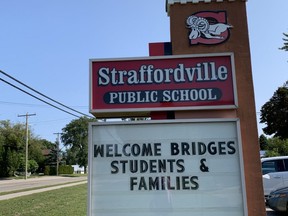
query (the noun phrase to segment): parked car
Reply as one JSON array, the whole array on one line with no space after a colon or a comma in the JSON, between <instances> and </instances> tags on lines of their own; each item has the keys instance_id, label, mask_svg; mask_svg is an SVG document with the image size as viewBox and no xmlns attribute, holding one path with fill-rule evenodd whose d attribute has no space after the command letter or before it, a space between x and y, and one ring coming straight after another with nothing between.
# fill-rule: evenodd
<instances>
[{"instance_id":1,"label":"parked car","mask_svg":"<svg viewBox=\"0 0 288 216\"><path fill-rule=\"evenodd\" d=\"M262 170L263 186L265 198L267 198L271 192L276 190L280 188L288 187L288 156L281 156L277 157L273 157L263 158L261 160L262 166Z\"/></svg>"},{"instance_id":2,"label":"parked car","mask_svg":"<svg viewBox=\"0 0 288 216\"><path fill-rule=\"evenodd\" d=\"M288 212L288 187L284 187L286 188L282 188L275 191L271 192L267 201L268 206L272 209L276 211L283 212Z\"/></svg>"}]
</instances>

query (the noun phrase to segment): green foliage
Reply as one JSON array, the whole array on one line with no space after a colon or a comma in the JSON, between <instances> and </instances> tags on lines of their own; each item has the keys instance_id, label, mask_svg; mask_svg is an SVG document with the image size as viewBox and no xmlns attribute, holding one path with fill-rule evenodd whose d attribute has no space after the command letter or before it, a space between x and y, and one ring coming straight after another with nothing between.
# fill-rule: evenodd
<instances>
[{"instance_id":1,"label":"green foliage","mask_svg":"<svg viewBox=\"0 0 288 216\"><path fill-rule=\"evenodd\" d=\"M58 173L61 174L73 174L74 170L74 168L70 165L60 165L59 168ZM45 166L44 175L56 175L57 173L56 166Z\"/></svg>"},{"instance_id":2,"label":"green foliage","mask_svg":"<svg viewBox=\"0 0 288 216\"><path fill-rule=\"evenodd\" d=\"M275 135L273 136L278 137L281 139L287 139L288 137L288 81L281 87L279 87L270 100L263 105L261 109L261 116L260 121L261 123L265 123L267 125L264 129L263 127L263 132L268 135Z\"/></svg>"},{"instance_id":3,"label":"green foliage","mask_svg":"<svg viewBox=\"0 0 288 216\"><path fill-rule=\"evenodd\" d=\"M283 34L285 38L283 38L284 43L283 47L280 48L281 50L288 51L288 34L284 33Z\"/></svg>"},{"instance_id":4,"label":"green foliage","mask_svg":"<svg viewBox=\"0 0 288 216\"><path fill-rule=\"evenodd\" d=\"M46 165L48 166L45 166L44 173L44 175L50 175L50 166Z\"/></svg>"},{"instance_id":5,"label":"green foliage","mask_svg":"<svg viewBox=\"0 0 288 216\"><path fill-rule=\"evenodd\" d=\"M88 164L88 126L89 122L96 121L96 119L90 119L86 117L81 117L81 118L74 120L73 120L62 129L62 132L61 139L64 146L68 147L70 152L70 156L73 155L75 156L74 160L78 163L77 164L84 167L84 171L86 174L86 168Z\"/></svg>"},{"instance_id":6,"label":"green foliage","mask_svg":"<svg viewBox=\"0 0 288 216\"><path fill-rule=\"evenodd\" d=\"M32 159L33 160L28 160L27 169L28 172L35 173L37 170L39 166L37 162L36 161ZM19 159L19 163L17 171L20 172L25 172L25 170L26 162L25 157L20 157Z\"/></svg>"},{"instance_id":7,"label":"green foliage","mask_svg":"<svg viewBox=\"0 0 288 216\"><path fill-rule=\"evenodd\" d=\"M259 138L260 149L263 150L267 150L266 147L267 149L268 142L267 137L266 139L265 135L262 134Z\"/></svg>"},{"instance_id":8,"label":"green foliage","mask_svg":"<svg viewBox=\"0 0 288 216\"><path fill-rule=\"evenodd\" d=\"M39 164L40 164L44 163L45 159L44 154L43 156L42 150L46 147L43 144L44 141L43 140L39 140L35 138L33 138L29 140L29 149L28 153L29 157L29 160L34 160Z\"/></svg>"},{"instance_id":9,"label":"green foliage","mask_svg":"<svg viewBox=\"0 0 288 216\"><path fill-rule=\"evenodd\" d=\"M39 167L37 162L34 160L29 160L28 163L28 172L31 172L32 174L36 172L38 168Z\"/></svg>"},{"instance_id":10,"label":"green foliage","mask_svg":"<svg viewBox=\"0 0 288 216\"><path fill-rule=\"evenodd\" d=\"M288 139L283 140L277 137L272 137L274 138L266 138L266 143L264 151L265 149L266 151L265 156L269 157L278 156L284 156L288 155Z\"/></svg>"},{"instance_id":11,"label":"green foliage","mask_svg":"<svg viewBox=\"0 0 288 216\"><path fill-rule=\"evenodd\" d=\"M11 121L0 121L0 173L0 177L7 177L13 175L16 170L17 170L19 165L20 165L20 161L19 159L23 154L25 147L23 146L25 146L23 141L25 137L25 126L20 124L16 124L14 125L9 122Z\"/></svg>"},{"instance_id":12,"label":"green foliage","mask_svg":"<svg viewBox=\"0 0 288 216\"><path fill-rule=\"evenodd\" d=\"M14 175L15 172L20 164L20 162L19 153L18 153L15 151L11 151L9 147L8 149L7 154L7 162L9 165L7 168L7 169L9 176Z\"/></svg>"},{"instance_id":13,"label":"green foliage","mask_svg":"<svg viewBox=\"0 0 288 216\"><path fill-rule=\"evenodd\" d=\"M51 146L49 154L47 158L46 159L46 164L52 166L52 165L56 165L57 161L57 148L56 144L55 144Z\"/></svg>"},{"instance_id":14,"label":"green foliage","mask_svg":"<svg viewBox=\"0 0 288 216\"><path fill-rule=\"evenodd\" d=\"M279 153L272 150L273 151L269 150L265 153L265 157L272 157L281 156Z\"/></svg>"},{"instance_id":15,"label":"green foliage","mask_svg":"<svg viewBox=\"0 0 288 216\"><path fill-rule=\"evenodd\" d=\"M26 137L26 129L24 124L13 124L9 121L0 121L0 177L8 177L14 175L15 171L23 172L25 171ZM29 158L30 170L28 166L28 171L35 172L40 165L44 170L45 162L45 158L43 155L42 150L45 149L51 145L51 142L39 139L31 133L29 135L28 158Z\"/></svg>"},{"instance_id":16,"label":"green foliage","mask_svg":"<svg viewBox=\"0 0 288 216\"><path fill-rule=\"evenodd\" d=\"M48 168L49 172L50 173L45 172L45 175L57 175L57 173L56 166L47 166L45 167L45 171L47 167L50 167Z\"/></svg>"},{"instance_id":17,"label":"green foliage","mask_svg":"<svg viewBox=\"0 0 288 216\"><path fill-rule=\"evenodd\" d=\"M77 152L70 150L72 149L67 149L65 153L63 155L66 161L66 164L70 165L74 165L77 164L76 153Z\"/></svg>"},{"instance_id":18,"label":"green foliage","mask_svg":"<svg viewBox=\"0 0 288 216\"><path fill-rule=\"evenodd\" d=\"M60 165L59 168L58 172L60 173L58 174L73 174L74 172L74 168L70 165Z\"/></svg>"},{"instance_id":19,"label":"green foliage","mask_svg":"<svg viewBox=\"0 0 288 216\"><path fill-rule=\"evenodd\" d=\"M50 152L51 154L51 149L54 148L55 144L51 142L44 139L39 139L36 137L31 137L29 140L29 151L28 156L29 154L29 160L34 160L37 162L38 166L37 172L43 173L45 168L46 167L44 166L49 164L49 160L47 158L47 152ZM54 162L55 165L56 161L56 159Z\"/></svg>"},{"instance_id":20,"label":"green foliage","mask_svg":"<svg viewBox=\"0 0 288 216\"><path fill-rule=\"evenodd\" d=\"M25 156L21 156L20 158L19 156L19 165L17 169L18 172L25 172L25 163L26 165L25 160ZM29 167L29 164L28 165Z\"/></svg>"}]
</instances>

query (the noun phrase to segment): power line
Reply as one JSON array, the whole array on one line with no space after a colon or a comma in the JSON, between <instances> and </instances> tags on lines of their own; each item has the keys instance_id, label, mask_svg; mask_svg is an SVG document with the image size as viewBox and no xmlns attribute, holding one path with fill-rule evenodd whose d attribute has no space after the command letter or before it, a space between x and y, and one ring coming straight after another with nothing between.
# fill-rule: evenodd
<instances>
[{"instance_id":1,"label":"power line","mask_svg":"<svg viewBox=\"0 0 288 216\"><path fill-rule=\"evenodd\" d=\"M38 107L42 107L46 108L47 106L48 105L38 104L22 103L17 102L5 101L0 101L0 104L5 104L9 105L11 104L16 105L27 106ZM86 108L87 110L88 106L80 105L74 105L70 107L85 108Z\"/></svg>"},{"instance_id":2,"label":"power line","mask_svg":"<svg viewBox=\"0 0 288 216\"><path fill-rule=\"evenodd\" d=\"M22 85L36 93L52 101L57 104L62 106L72 111L87 117L92 118L92 117L84 113L80 112L57 101L51 98L46 95L45 95L29 86L20 81L8 74L1 70L0 71L0 72L6 76ZM11 83L0 78L2 81L15 88L37 99L55 108L65 112L69 114L79 118L79 116L71 113L71 112L66 111L54 105L39 98L16 86Z\"/></svg>"},{"instance_id":3,"label":"power line","mask_svg":"<svg viewBox=\"0 0 288 216\"><path fill-rule=\"evenodd\" d=\"M74 116L78 118L79 118L81 117L65 110L54 105L34 95L33 95L30 93L20 88L5 80L1 78L0 79L0 80L13 87L27 94L32 97L45 103L53 107L66 113Z\"/></svg>"},{"instance_id":4,"label":"power line","mask_svg":"<svg viewBox=\"0 0 288 216\"><path fill-rule=\"evenodd\" d=\"M15 105L23 106L36 107L41 107L45 108L46 107L47 109L47 105L41 104L34 104L22 103L7 101L0 101L0 104Z\"/></svg>"}]
</instances>

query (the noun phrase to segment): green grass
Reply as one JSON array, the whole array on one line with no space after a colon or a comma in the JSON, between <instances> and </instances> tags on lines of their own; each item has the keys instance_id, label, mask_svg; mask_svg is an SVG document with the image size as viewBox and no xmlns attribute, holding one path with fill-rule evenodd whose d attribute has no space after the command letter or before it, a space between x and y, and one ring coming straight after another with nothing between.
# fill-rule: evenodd
<instances>
[{"instance_id":1,"label":"green grass","mask_svg":"<svg viewBox=\"0 0 288 216\"><path fill-rule=\"evenodd\" d=\"M75 186L68 187L35 194L29 195L7 200L0 201L0 215L11 216L75 216L86 216L87 202L87 184L83 184Z\"/></svg>"}]
</instances>

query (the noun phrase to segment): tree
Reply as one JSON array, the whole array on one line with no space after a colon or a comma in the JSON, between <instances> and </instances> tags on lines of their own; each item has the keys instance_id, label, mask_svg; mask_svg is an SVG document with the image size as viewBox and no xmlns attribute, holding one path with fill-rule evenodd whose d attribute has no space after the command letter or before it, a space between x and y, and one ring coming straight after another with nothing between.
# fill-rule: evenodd
<instances>
[{"instance_id":1,"label":"tree","mask_svg":"<svg viewBox=\"0 0 288 216\"><path fill-rule=\"evenodd\" d=\"M25 171L25 139L26 133L25 124L12 124L9 120L0 121L0 177L6 177L14 175L15 171L19 171L20 170ZM39 139L32 134L30 129L29 142L29 149L28 147L29 152L28 157L29 155L29 164L32 160L33 170L38 167L39 164L40 168L45 166L45 158L42 151L50 147L51 143L47 140Z\"/></svg>"},{"instance_id":2,"label":"tree","mask_svg":"<svg viewBox=\"0 0 288 216\"><path fill-rule=\"evenodd\" d=\"M29 158L29 160L33 160L37 162L37 164L43 164L45 160L45 158L42 152L43 148L44 150L45 148L43 145L44 140L40 140L36 138L30 138L29 143L29 149L28 147L29 153L28 152Z\"/></svg>"},{"instance_id":3,"label":"tree","mask_svg":"<svg viewBox=\"0 0 288 216\"><path fill-rule=\"evenodd\" d=\"M51 152L51 148L52 150L55 144L47 140L43 139L39 139L36 137L31 137L29 141L29 160L34 160L37 162L38 166L38 172L43 173L46 165L48 164L48 159L46 158L50 156L47 155L47 152Z\"/></svg>"},{"instance_id":4,"label":"tree","mask_svg":"<svg viewBox=\"0 0 288 216\"><path fill-rule=\"evenodd\" d=\"M3 177L7 177L13 175L14 173L18 168L20 164L20 159L24 154L25 146L24 148L25 141L24 143L25 137L25 125L21 124L16 124L14 125L9 122L11 121L0 121L0 176Z\"/></svg>"},{"instance_id":5,"label":"tree","mask_svg":"<svg viewBox=\"0 0 288 216\"><path fill-rule=\"evenodd\" d=\"M260 135L259 139L260 149L263 150L267 150L268 141L266 136L262 134L263 135Z\"/></svg>"},{"instance_id":6,"label":"tree","mask_svg":"<svg viewBox=\"0 0 288 216\"><path fill-rule=\"evenodd\" d=\"M288 51L288 34L284 33L282 34L287 38L283 38L284 43L283 47L280 48L281 50Z\"/></svg>"},{"instance_id":7,"label":"tree","mask_svg":"<svg viewBox=\"0 0 288 216\"><path fill-rule=\"evenodd\" d=\"M57 147L57 143L54 144L54 145L50 147L50 151L46 159L46 165L55 166L56 166L57 162L57 155L58 151Z\"/></svg>"},{"instance_id":8,"label":"tree","mask_svg":"<svg viewBox=\"0 0 288 216\"><path fill-rule=\"evenodd\" d=\"M38 167L39 167L37 162L34 160L29 160L28 167L30 168L28 169L31 173L35 173L37 171Z\"/></svg>"},{"instance_id":9,"label":"tree","mask_svg":"<svg viewBox=\"0 0 288 216\"><path fill-rule=\"evenodd\" d=\"M267 135L273 135L273 133L275 137L279 137L281 139L287 139L288 137L288 80L283 86L278 88L274 93L274 94L270 100L263 105L260 112L261 112L260 123L264 123L267 125L264 129L263 127L263 132Z\"/></svg>"},{"instance_id":10,"label":"tree","mask_svg":"<svg viewBox=\"0 0 288 216\"><path fill-rule=\"evenodd\" d=\"M19 158L19 154L21 156L23 155L18 153L15 151L11 151L8 147L7 156L7 163L8 165L7 170L9 175L14 175L20 165L21 161L20 156Z\"/></svg>"},{"instance_id":11,"label":"tree","mask_svg":"<svg viewBox=\"0 0 288 216\"><path fill-rule=\"evenodd\" d=\"M37 162L36 161L32 159L33 160L28 160L28 166L27 168L28 172L35 173L37 170L39 166ZM17 171L20 172L25 172L25 163L26 165L25 159L26 158L22 157L20 158L19 159L20 163L18 168Z\"/></svg>"},{"instance_id":12,"label":"tree","mask_svg":"<svg viewBox=\"0 0 288 216\"><path fill-rule=\"evenodd\" d=\"M90 119L86 117L81 117L81 118L74 120L73 120L62 129L61 142L62 140L63 145L69 148L70 153L74 153L76 161L79 166L83 166L84 167L84 171L86 174L88 162L88 126L89 122L96 121L96 119Z\"/></svg>"},{"instance_id":13,"label":"tree","mask_svg":"<svg viewBox=\"0 0 288 216\"><path fill-rule=\"evenodd\" d=\"M67 149L66 152L63 153L63 157L66 162L67 165L73 165L77 164L77 162L76 153L71 150L72 149Z\"/></svg>"},{"instance_id":14,"label":"tree","mask_svg":"<svg viewBox=\"0 0 288 216\"><path fill-rule=\"evenodd\" d=\"M277 137L272 137L274 138L268 138L267 141L267 145L265 150L266 150L265 156L269 157L276 156L283 156L288 155L288 139L283 140Z\"/></svg>"}]
</instances>

